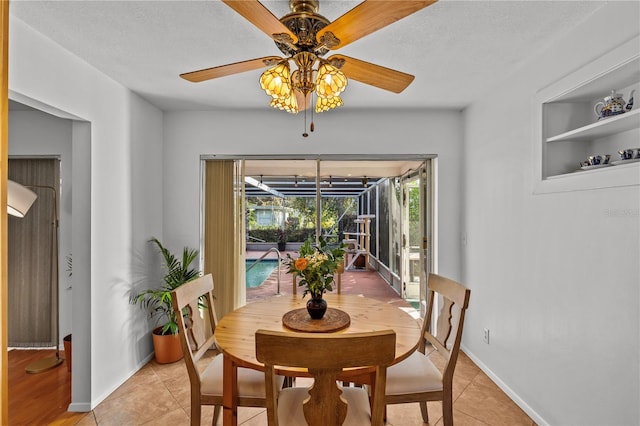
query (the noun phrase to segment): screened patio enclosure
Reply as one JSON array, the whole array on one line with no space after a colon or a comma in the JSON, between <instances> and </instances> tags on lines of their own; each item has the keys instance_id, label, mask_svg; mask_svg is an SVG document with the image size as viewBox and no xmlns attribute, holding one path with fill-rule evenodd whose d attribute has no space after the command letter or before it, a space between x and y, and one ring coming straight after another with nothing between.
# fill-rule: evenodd
<instances>
[{"instance_id":1,"label":"screened patio enclosure","mask_svg":"<svg viewBox=\"0 0 640 426\"><path fill-rule=\"evenodd\" d=\"M427 273L431 270L432 260L432 171L431 158L412 156L401 158L342 158L295 159L291 158L248 158L236 160L242 170L246 253L261 252L279 246L289 252L296 251L305 239L321 236L331 243L344 243L349 250L346 264L350 270L376 270L396 292L416 307L425 299Z\"/></svg>"}]
</instances>

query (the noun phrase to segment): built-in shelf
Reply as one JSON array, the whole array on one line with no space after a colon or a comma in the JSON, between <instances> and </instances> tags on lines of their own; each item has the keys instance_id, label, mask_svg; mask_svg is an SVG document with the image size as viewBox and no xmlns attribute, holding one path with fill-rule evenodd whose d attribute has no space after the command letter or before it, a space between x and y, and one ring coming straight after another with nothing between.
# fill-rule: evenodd
<instances>
[{"instance_id":1,"label":"built-in shelf","mask_svg":"<svg viewBox=\"0 0 640 426\"><path fill-rule=\"evenodd\" d=\"M614 117L606 118L588 125L575 129L547 138L546 142L556 142L573 140L578 141L599 139L607 136L621 133L630 130L640 128L640 108Z\"/></svg>"},{"instance_id":2,"label":"built-in shelf","mask_svg":"<svg viewBox=\"0 0 640 426\"><path fill-rule=\"evenodd\" d=\"M536 187L536 192L556 192L640 185L640 162L584 170L579 166L591 156L609 155L612 162L620 159L619 150L640 149L640 37L636 37L590 63L583 65L573 72L538 92L539 110L539 135L536 160L540 175ZM622 94L625 101L629 103L631 93L635 91L634 108L619 115L598 120L593 107L613 92Z\"/></svg>"},{"instance_id":3,"label":"built-in shelf","mask_svg":"<svg viewBox=\"0 0 640 426\"><path fill-rule=\"evenodd\" d=\"M587 170L582 170L578 169L573 172L551 176L550 175L547 179L551 180L556 179L561 179L569 177L573 177L577 174L584 176L587 176L591 174L605 173L609 172L613 169L617 169L615 170L618 171L625 169L632 170L638 173L638 178L640 178L640 162L631 162L628 164L622 164L612 165L605 167Z\"/></svg>"}]
</instances>

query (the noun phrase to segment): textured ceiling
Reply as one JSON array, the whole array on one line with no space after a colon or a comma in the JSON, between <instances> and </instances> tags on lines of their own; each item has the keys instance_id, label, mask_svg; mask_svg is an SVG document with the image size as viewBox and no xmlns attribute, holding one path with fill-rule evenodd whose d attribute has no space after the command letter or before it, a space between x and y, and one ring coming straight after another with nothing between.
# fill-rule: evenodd
<instances>
[{"instance_id":1,"label":"textured ceiling","mask_svg":"<svg viewBox=\"0 0 640 426\"><path fill-rule=\"evenodd\" d=\"M178 77L181 73L269 55L281 55L272 40L227 6L218 1L58 1L12 0L11 14L164 110L202 110L222 108L268 108L268 99L258 85L259 70L200 83L190 83ZM545 48L606 3L598 1L441 1L335 52L416 75L415 81L400 95L352 81L343 96L346 108L446 108L461 109L488 92L532 55ZM360 2L321 0L319 12L330 20L336 19ZM288 13L288 1L263 1L278 18Z\"/></svg>"}]
</instances>

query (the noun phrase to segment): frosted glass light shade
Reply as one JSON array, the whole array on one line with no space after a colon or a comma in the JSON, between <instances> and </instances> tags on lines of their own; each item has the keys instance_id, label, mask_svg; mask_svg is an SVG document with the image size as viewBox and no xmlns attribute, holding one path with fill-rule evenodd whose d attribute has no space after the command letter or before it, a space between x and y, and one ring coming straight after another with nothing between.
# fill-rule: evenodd
<instances>
[{"instance_id":1,"label":"frosted glass light shade","mask_svg":"<svg viewBox=\"0 0 640 426\"><path fill-rule=\"evenodd\" d=\"M282 99L290 97L292 90L290 77L290 69L287 61L283 61L265 71L260 78L260 84L262 89L270 96L277 99Z\"/></svg>"},{"instance_id":2,"label":"frosted glass light shade","mask_svg":"<svg viewBox=\"0 0 640 426\"><path fill-rule=\"evenodd\" d=\"M36 193L24 186L14 181L8 180L7 185L7 213L19 217L24 217L34 202L37 197Z\"/></svg>"},{"instance_id":3,"label":"frosted glass light shade","mask_svg":"<svg viewBox=\"0 0 640 426\"><path fill-rule=\"evenodd\" d=\"M336 108L344 104L343 100L338 96L328 98L324 98L318 97L316 103L315 112L319 113L327 111L331 109Z\"/></svg>"},{"instance_id":4,"label":"frosted glass light shade","mask_svg":"<svg viewBox=\"0 0 640 426\"><path fill-rule=\"evenodd\" d=\"M345 90L347 83L347 78L339 69L327 63L322 63L318 69L318 72L316 80L316 93L319 98L330 98L338 95Z\"/></svg>"}]
</instances>

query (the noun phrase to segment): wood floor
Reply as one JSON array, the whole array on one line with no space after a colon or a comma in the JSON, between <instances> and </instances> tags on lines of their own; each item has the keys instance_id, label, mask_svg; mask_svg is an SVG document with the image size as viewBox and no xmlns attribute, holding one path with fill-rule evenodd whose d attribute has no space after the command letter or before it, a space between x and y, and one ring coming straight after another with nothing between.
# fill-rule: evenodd
<instances>
[{"instance_id":1,"label":"wood floor","mask_svg":"<svg viewBox=\"0 0 640 426\"><path fill-rule=\"evenodd\" d=\"M28 374L25 370L28 365L35 361L45 358L55 356L55 350L11 350L8 354L9 390L8 394L9 404L8 410L9 424L13 426L32 425L49 425L62 416L66 412L71 400L71 374L67 369L66 362L50 370L36 374ZM63 351L60 356L64 358Z\"/></svg>"}]
</instances>

